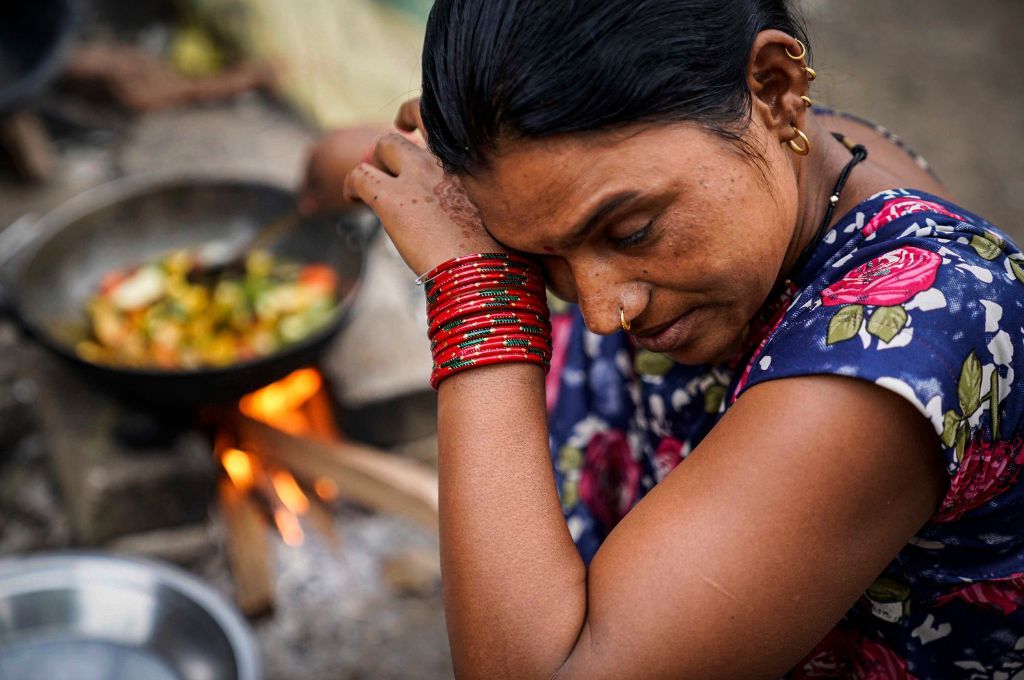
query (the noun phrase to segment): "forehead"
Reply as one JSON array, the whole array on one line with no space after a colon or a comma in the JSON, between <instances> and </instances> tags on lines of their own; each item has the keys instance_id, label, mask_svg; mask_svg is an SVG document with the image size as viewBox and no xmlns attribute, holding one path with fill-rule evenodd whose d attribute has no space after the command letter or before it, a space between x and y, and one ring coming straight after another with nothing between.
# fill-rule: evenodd
<instances>
[{"instance_id":1,"label":"forehead","mask_svg":"<svg viewBox=\"0 0 1024 680\"><path fill-rule=\"evenodd\" d=\"M516 140L503 143L484 171L462 180L471 199L476 204L489 231L504 242L518 246L524 237L554 240L571 230L601 198L621 192L655 193L677 185L702 184L714 168L722 168L723 156L734 155L718 136L694 124L678 123L652 126L636 126L615 131L568 134L539 139Z\"/></svg>"}]
</instances>

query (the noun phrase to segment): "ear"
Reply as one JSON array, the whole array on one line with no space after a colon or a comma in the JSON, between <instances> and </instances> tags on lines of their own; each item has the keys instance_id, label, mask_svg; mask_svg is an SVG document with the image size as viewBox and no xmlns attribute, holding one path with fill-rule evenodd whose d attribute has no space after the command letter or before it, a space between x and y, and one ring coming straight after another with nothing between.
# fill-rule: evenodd
<instances>
[{"instance_id":1,"label":"ear","mask_svg":"<svg viewBox=\"0 0 1024 680\"><path fill-rule=\"evenodd\" d=\"M770 133L783 143L796 138L793 126L803 129L808 105L800 96L808 94L810 80L806 53L801 59L795 59L788 55L800 55L802 51L801 45L791 36L779 30L771 29L760 32L756 37L751 50L747 73L747 84L751 93L752 108L751 115L760 119Z\"/></svg>"}]
</instances>

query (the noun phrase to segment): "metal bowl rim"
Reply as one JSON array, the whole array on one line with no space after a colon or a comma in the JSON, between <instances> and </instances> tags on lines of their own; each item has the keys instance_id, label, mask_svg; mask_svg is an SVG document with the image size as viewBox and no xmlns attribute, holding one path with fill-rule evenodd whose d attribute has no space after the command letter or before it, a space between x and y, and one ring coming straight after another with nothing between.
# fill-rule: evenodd
<instances>
[{"instance_id":1,"label":"metal bowl rim","mask_svg":"<svg viewBox=\"0 0 1024 680\"><path fill-rule=\"evenodd\" d=\"M7 580L16 580L33 572L73 573L76 569L85 568L102 571L106 567L114 566L118 569L132 571L140 577L175 591L193 602L209 615L224 634L233 652L240 680L257 680L262 677L262 667L256 642L251 629L234 607L218 592L195 576L177 567L150 559L132 556L113 555L89 551L62 551L45 554L0 557L0 595L3 595L3 583ZM28 589L15 592L32 592ZM68 587L76 585L72 581Z\"/></svg>"}]
</instances>

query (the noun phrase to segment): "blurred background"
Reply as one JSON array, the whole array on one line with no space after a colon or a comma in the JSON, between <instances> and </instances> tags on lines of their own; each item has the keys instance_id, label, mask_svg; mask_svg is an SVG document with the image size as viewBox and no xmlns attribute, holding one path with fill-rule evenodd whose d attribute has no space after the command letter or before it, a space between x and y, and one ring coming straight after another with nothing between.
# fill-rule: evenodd
<instances>
[{"instance_id":1,"label":"blurred background","mask_svg":"<svg viewBox=\"0 0 1024 680\"><path fill-rule=\"evenodd\" d=\"M141 654L123 677L252 677L257 664L266 678L450 678L437 563L435 395L424 388L431 361L425 338L422 292L372 220L340 203L316 198L299 187L336 183L340 168L357 160L373 136L388 128L399 103L418 93L422 28L431 0L7 0L0 15L0 611L15 613L0 622L0 678L58 677L59 666L42 667L24 652L41 626L104 634L112 646L70 654L71 668L90 658L108 679L119 654ZM884 124L927 159L958 200L1024 242L1024 163L1023 4L1015 0L803 0L818 78L811 88L815 101ZM178 246L220 234L235 243L299 210L305 234L325 234L332 247L286 234L284 253L328 265L341 301L328 326L286 351L237 371L203 372L172 382L137 373L91 369L53 339L70 330L53 320L60 304L82 307L112 266ZM25 573L55 573L66 592L47 620ZM31 559L70 549L88 549L94 557L137 560L141 575L128 577L121 562L42 564ZM170 563L214 594L210 601L158 570ZM214 646L189 647L195 617L207 617ZM173 618L183 593L193 594L192 625ZM197 391L231 396L212 405L194 397ZM83 595L83 573L106 588Z\"/></svg>"},{"instance_id":2,"label":"blurred background","mask_svg":"<svg viewBox=\"0 0 1024 680\"><path fill-rule=\"evenodd\" d=\"M1010 0L979 0L971 3L952 0L857 0L806 0L803 4L813 46L813 63L820 77L813 85L816 101L871 119L893 131L930 162L959 203L989 219L1020 242L1024 237L1021 216L1024 200L1018 188L1024 178L1024 107L1024 75L1020 72L1024 48L1017 36L1024 27L1024 4Z\"/></svg>"}]
</instances>

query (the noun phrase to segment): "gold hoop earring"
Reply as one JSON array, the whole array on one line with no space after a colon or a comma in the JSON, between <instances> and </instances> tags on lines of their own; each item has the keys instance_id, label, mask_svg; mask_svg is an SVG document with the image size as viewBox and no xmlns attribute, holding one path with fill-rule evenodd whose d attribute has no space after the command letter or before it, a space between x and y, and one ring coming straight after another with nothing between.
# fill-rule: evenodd
<instances>
[{"instance_id":1,"label":"gold hoop earring","mask_svg":"<svg viewBox=\"0 0 1024 680\"><path fill-rule=\"evenodd\" d=\"M802 69L806 72L808 77L808 81L811 82L815 80L817 76L816 71L812 68L808 66L803 66Z\"/></svg>"},{"instance_id":2,"label":"gold hoop earring","mask_svg":"<svg viewBox=\"0 0 1024 680\"><path fill-rule=\"evenodd\" d=\"M788 48L784 48L786 53L789 58L797 61L801 60L805 57L807 53L806 46L798 39L794 38L795 42L799 45L801 50L799 54L795 55L790 52Z\"/></svg>"},{"instance_id":3,"label":"gold hoop earring","mask_svg":"<svg viewBox=\"0 0 1024 680\"><path fill-rule=\"evenodd\" d=\"M807 108L809 108L814 105L813 104L813 100L809 97L805 95L801 95L799 99L803 100Z\"/></svg>"},{"instance_id":4,"label":"gold hoop earring","mask_svg":"<svg viewBox=\"0 0 1024 680\"><path fill-rule=\"evenodd\" d=\"M798 137L803 140L804 144L802 148L796 143L795 139L792 139L787 142L793 152L800 156L806 156L810 151L811 143L807 135L794 125L791 124L791 126Z\"/></svg>"},{"instance_id":5,"label":"gold hoop earring","mask_svg":"<svg viewBox=\"0 0 1024 680\"><path fill-rule=\"evenodd\" d=\"M620 324L621 328L625 331L629 331L631 328L631 322L625 318L624 309L620 307Z\"/></svg>"}]
</instances>

